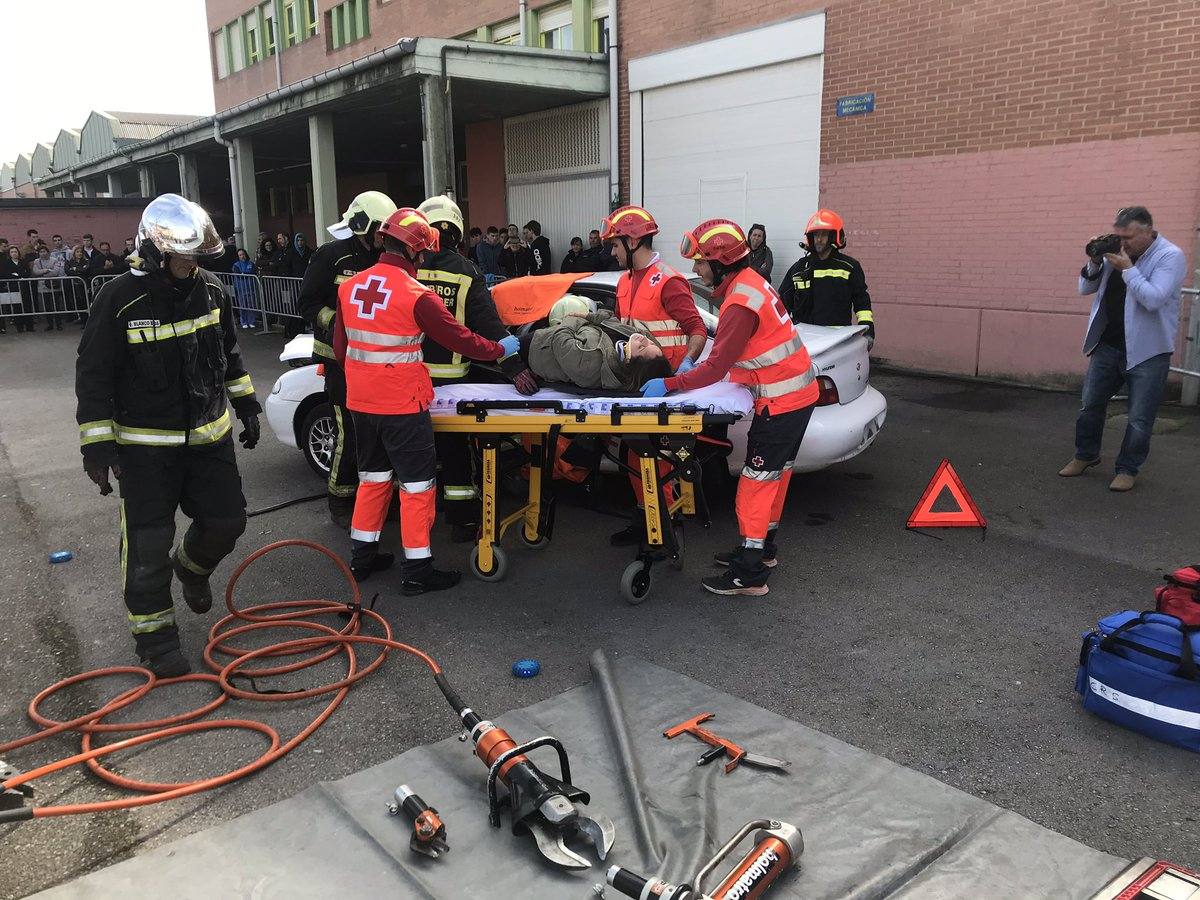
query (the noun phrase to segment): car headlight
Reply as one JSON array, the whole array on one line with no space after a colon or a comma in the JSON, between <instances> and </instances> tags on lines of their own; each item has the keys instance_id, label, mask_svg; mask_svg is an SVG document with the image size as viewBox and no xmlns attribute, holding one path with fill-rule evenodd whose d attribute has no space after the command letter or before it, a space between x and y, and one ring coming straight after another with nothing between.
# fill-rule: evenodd
<instances>
[{"instance_id":1,"label":"car headlight","mask_svg":"<svg viewBox=\"0 0 1200 900\"><path fill-rule=\"evenodd\" d=\"M282 388L282 384L281 379L275 382L271 391L272 395L280 393Z\"/></svg>"}]
</instances>

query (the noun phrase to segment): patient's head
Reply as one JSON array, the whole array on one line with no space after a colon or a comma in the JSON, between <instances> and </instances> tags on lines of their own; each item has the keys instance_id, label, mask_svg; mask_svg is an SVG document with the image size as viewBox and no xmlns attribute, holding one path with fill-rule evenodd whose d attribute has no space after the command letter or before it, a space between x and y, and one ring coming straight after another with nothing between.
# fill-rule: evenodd
<instances>
[{"instance_id":1,"label":"patient's head","mask_svg":"<svg viewBox=\"0 0 1200 900\"><path fill-rule=\"evenodd\" d=\"M631 391L639 391L644 383L652 379L670 377L673 373L673 369L665 357L661 346L652 338L640 332L635 332L627 340L625 346L625 355L621 369L622 386Z\"/></svg>"}]
</instances>

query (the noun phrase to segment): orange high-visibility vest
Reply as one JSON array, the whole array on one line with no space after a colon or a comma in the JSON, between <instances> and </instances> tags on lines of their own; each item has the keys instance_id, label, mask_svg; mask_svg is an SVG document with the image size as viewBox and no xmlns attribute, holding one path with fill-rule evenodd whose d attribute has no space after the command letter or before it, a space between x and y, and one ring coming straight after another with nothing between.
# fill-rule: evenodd
<instances>
[{"instance_id":1,"label":"orange high-visibility vest","mask_svg":"<svg viewBox=\"0 0 1200 900\"><path fill-rule=\"evenodd\" d=\"M730 372L730 380L748 387L755 396L755 412L769 408L773 415L799 409L815 404L819 396L819 389L809 354L781 299L773 287L751 268L747 267L737 273L725 295L721 307L721 314L733 306L743 306L758 315L758 327Z\"/></svg>"},{"instance_id":2,"label":"orange high-visibility vest","mask_svg":"<svg viewBox=\"0 0 1200 900\"><path fill-rule=\"evenodd\" d=\"M662 290L671 279L678 279L687 287L687 279L659 260L647 268L641 280L636 296L631 297L631 273L625 272L617 283L617 314L624 322L636 325L650 332L661 346L673 369L677 368L686 354L688 340L678 322L672 319L662 304Z\"/></svg>"},{"instance_id":3,"label":"orange high-visibility vest","mask_svg":"<svg viewBox=\"0 0 1200 900\"><path fill-rule=\"evenodd\" d=\"M430 291L398 267L386 264L377 264L348 279L338 289L339 316L346 333L347 345L344 371L347 385L347 407L355 411L387 415L415 413L427 409L434 397L433 387L423 360L421 345L424 336L414 317L415 303Z\"/></svg>"}]
</instances>

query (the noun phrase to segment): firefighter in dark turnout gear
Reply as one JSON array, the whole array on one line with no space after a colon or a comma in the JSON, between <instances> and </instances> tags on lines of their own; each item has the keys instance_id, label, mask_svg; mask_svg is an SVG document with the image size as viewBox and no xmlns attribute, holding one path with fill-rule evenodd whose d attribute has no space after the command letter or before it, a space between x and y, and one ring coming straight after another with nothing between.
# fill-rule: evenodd
<instances>
[{"instance_id":1,"label":"firefighter in dark turnout gear","mask_svg":"<svg viewBox=\"0 0 1200 900\"><path fill-rule=\"evenodd\" d=\"M810 217L805 229L805 242L800 245L809 252L787 271L780 284L779 293L794 321L827 326L867 325L866 336L870 347L876 339L873 312L863 269L858 261L842 252L846 244L844 221L832 210L820 209Z\"/></svg>"},{"instance_id":2,"label":"firefighter in dark turnout gear","mask_svg":"<svg viewBox=\"0 0 1200 900\"><path fill-rule=\"evenodd\" d=\"M118 478L121 501L120 558L124 597L137 651L144 665L161 678L187 674L190 665L181 653L171 594L172 569L180 582L185 601L197 614L209 611L213 601L208 576L233 549L246 524L245 504L234 453L229 402L243 426L238 438L248 450L258 442L260 407L240 355L230 297L219 279L196 266L197 259L221 254L223 246L205 210L178 195L166 194L149 203L140 221L137 253L129 257L131 270L105 285L96 296L79 348L76 370L77 413L84 470L105 495L112 492L109 473ZM172 554L177 508L194 521Z\"/></svg>"},{"instance_id":3,"label":"firefighter in dark turnout gear","mask_svg":"<svg viewBox=\"0 0 1200 900\"><path fill-rule=\"evenodd\" d=\"M331 520L341 528L349 529L358 481L354 435L352 420L346 410L346 385L344 371L334 356L332 345L333 328L338 302L338 287L356 274L374 265L381 254L376 229L398 208L385 194L375 191L365 191L353 199L340 222L326 229L336 239L321 246L313 253L304 274L298 301L299 313L314 330L314 355L324 364L326 397L333 411L336 434L327 486L328 509Z\"/></svg>"},{"instance_id":4,"label":"firefighter in dark turnout gear","mask_svg":"<svg viewBox=\"0 0 1200 900\"><path fill-rule=\"evenodd\" d=\"M472 331L490 340L499 341L508 335L479 269L457 251L464 233L461 210L450 197L442 195L427 199L418 209L439 232L439 249L427 252L417 274L418 280L438 296L455 319ZM439 480L452 543L474 540L480 517L480 502L473 469L473 462L468 436L460 434L438 433L435 438L440 471ZM470 381L497 381L496 377L477 367L473 372L470 361L448 350L427 337L423 344L424 360L434 386ZM499 362L501 370L522 394L531 395L539 389L534 376L517 355Z\"/></svg>"}]
</instances>

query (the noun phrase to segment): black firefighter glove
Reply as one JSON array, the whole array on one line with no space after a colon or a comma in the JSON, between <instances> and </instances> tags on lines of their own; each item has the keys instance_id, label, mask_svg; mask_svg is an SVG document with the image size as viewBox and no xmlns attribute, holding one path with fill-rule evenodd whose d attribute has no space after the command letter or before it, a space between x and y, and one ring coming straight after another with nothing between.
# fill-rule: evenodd
<instances>
[{"instance_id":1,"label":"black firefighter glove","mask_svg":"<svg viewBox=\"0 0 1200 900\"><path fill-rule=\"evenodd\" d=\"M876 339L874 322L867 324L867 329L864 333L868 343L868 352L872 349Z\"/></svg>"},{"instance_id":2,"label":"black firefighter glove","mask_svg":"<svg viewBox=\"0 0 1200 900\"><path fill-rule=\"evenodd\" d=\"M261 428L258 415L256 414L239 417L244 429L239 433L238 440L246 450L253 449L257 444L259 440L261 432Z\"/></svg>"},{"instance_id":3,"label":"black firefighter glove","mask_svg":"<svg viewBox=\"0 0 1200 900\"><path fill-rule=\"evenodd\" d=\"M102 496L106 496L112 493L113 489L109 476L110 470L113 478L120 479L121 471L114 452L100 457L92 457L84 456L83 461L83 467L86 474L99 488Z\"/></svg>"},{"instance_id":4,"label":"black firefighter glove","mask_svg":"<svg viewBox=\"0 0 1200 900\"><path fill-rule=\"evenodd\" d=\"M514 354L498 363L502 370L522 395L529 396L537 393L540 387L533 373L525 364L521 358L520 354Z\"/></svg>"}]
</instances>

